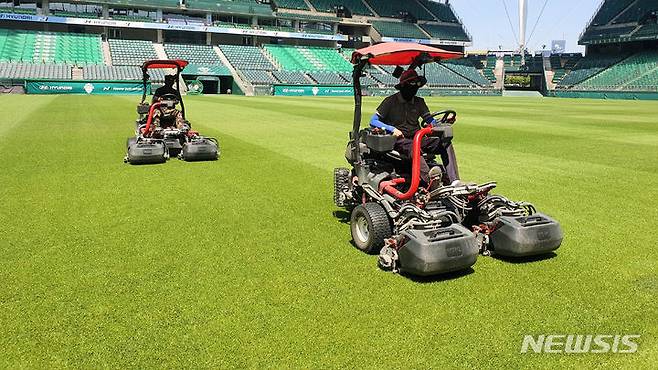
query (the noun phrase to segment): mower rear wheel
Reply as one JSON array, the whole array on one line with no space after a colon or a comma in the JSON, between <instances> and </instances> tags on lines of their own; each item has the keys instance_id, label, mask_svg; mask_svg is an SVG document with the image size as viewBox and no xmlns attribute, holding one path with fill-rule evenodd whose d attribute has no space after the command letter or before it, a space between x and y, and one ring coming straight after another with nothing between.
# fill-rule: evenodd
<instances>
[{"instance_id":1,"label":"mower rear wheel","mask_svg":"<svg viewBox=\"0 0 658 370\"><path fill-rule=\"evenodd\" d=\"M369 254L375 254L379 253L386 239L390 238L392 234L391 227L388 215L383 207L376 203L368 203L358 206L352 211L351 218L351 232L354 243L359 249Z\"/></svg>"}]
</instances>

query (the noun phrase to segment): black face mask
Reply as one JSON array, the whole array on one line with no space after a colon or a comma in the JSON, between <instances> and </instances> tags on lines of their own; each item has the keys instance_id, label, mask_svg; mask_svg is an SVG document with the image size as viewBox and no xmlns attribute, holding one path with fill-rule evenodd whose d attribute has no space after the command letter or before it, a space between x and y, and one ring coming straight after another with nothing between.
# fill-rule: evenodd
<instances>
[{"instance_id":1,"label":"black face mask","mask_svg":"<svg viewBox=\"0 0 658 370\"><path fill-rule=\"evenodd\" d=\"M400 92L403 98L407 101L411 101L416 95L420 87L418 86L406 85L401 87Z\"/></svg>"}]
</instances>

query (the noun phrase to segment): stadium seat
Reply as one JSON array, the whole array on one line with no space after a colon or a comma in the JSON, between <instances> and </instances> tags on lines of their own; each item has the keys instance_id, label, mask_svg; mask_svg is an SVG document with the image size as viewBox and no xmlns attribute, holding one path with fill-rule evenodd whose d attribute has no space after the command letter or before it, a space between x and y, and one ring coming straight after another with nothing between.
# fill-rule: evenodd
<instances>
[{"instance_id":1,"label":"stadium seat","mask_svg":"<svg viewBox=\"0 0 658 370\"><path fill-rule=\"evenodd\" d=\"M658 76L658 51L652 50L638 53L631 56L626 59L603 70L599 73L585 80L574 87L575 89L590 90L602 90L606 91L615 90L655 90L658 85L654 82Z\"/></svg>"},{"instance_id":2,"label":"stadium seat","mask_svg":"<svg viewBox=\"0 0 658 370\"><path fill-rule=\"evenodd\" d=\"M274 78L271 73L265 70L252 70L246 69L241 71L242 75L244 76L247 81L255 85L269 85L278 83L279 81Z\"/></svg>"},{"instance_id":3,"label":"stadium seat","mask_svg":"<svg viewBox=\"0 0 658 370\"><path fill-rule=\"evenodd\" d=\"M365 0L375 11L380 17L400 18L403 13L407 13L419 20L435 20L435 17L419 4L415 1L383 0Z\"/></svg>"},{"instance_id":4,"label":"stadium seat","mask_svg":"<svg viewBox=\"0 0 658 370\"><path fill-rule=\"evenodd\" d=\"M329 72L309 72L308 74L313 80L319 84L334 85L349 85L350 83L338 74Z\"/></svg>"},{"instance_id":5,"label":"stadium seat","mask_svg":"<svg viewBox=\"0 0 658 370\"><path fill-rule=\"evenodd\" d=\"M341 71L349 71L352 67L335 49L318 47L308 47L281 45L265 45L265 50L275 59L282 70L291 71L332 71L336 72Z\"/></svg>"},{"instance_id":6,"label":"stadium seat","mask_svg":"<svg viewBox=\"0 0 658 370\"><path fill-rule=\"evenodd\" d=\"M0 34L0 61L16 61L24 63L65 63L81 65L92 64L103 64L103 59L100 35L42 32L18 30L3 30Z\"/></svg>"},{"instance_id":7,"label":"stadium seat","mask_svg":"<svg viewBox=\"0 0 658 370\"><path fill-rule=\"evenodd\" d=\"M112 65L131 65L138 66L149 60L158 59L158 58L152 43L149 41L139 40L108 39L112 60Z\"/></svg>"},{"instance_id":8,"label":"stadium seat","mask_svg":"<svg viewBox=\"0 0 658 370\"><path fill-rule=\"evenodd\" d=\"M290 9L303 10L310 10L310 9L306 4L304 0L275 0L274 2L277 7L280 8Z\"/></svg>"},{"instance_id":9,"label":"stadium seat","mask_svg":"<svg viewBox=\"0 0 658 370\"><path fill-rule=\"evenodd\" d=\"M164 44L165 51L170 59L183 59L193 64L206 65L223 65L218 55L214 51L212 46L204 45L182 44Z\"/></svg>"},{"instance_id":10,"label":"stadium seat","mask_svg":"<svg viewBox=\"0 0 658 370\"><path fill-rule=\"evenodd\" d=\"M67 64L38 64L16 63L0 63L0 78L5 79L43 79L70 80L72 77L72 66Z\"/></svg>"},{"instance_id":11,"label":"stadium seat","mask_svg":"<svg viewBox=\"0 0 658 370\"><path fill-rule=\"evenodd\" d=\"M569 88L589 78L625 58L625 55L600 56L598 55L588 55L587 57L580 59L576 65L572 69L558 84L557 88Z\"/></svg>"},{"instance_id":12,"label":"stadium seat","mask_svg":"<svg viewBox=\"0 0 658 370\"><path fill-rule=\"evenodd\" d=\"M276 69L276 68L263 53L260 48L252 46L230 45L219 45L219 47L229 61L236 69L247 70L268 70L270 71Z\"/></svg>"},{"instance_id":13,"label":"stadium seat","mask_svg":"<svg viewBox=\"0 0 658 370\"><path fill-rule=\"evenodd\" d=\"M267 4L261 3L254 0L187 0L186 3L188 9L210 11L221 13L232 13L256 15L272 15L272 8Z\"/></svg>"},{"instance_id":14,"label":"stadium seat","mask_svg":"<svg viewBox=\"0 0 658 370\"><path fill-rule=\"evenodd\" d=\"M460 23L453 11L450 5L448 5L434 1L422 0L417 1L426 8L439 20L443 22L452 23Z\"/></svg>"},{"instance_id":15,"label":"stadium seat","mask_svg":"<svg viewBox=\"0 0 658 370\"><path fill-rule=\"evenodd\" d=\"M306 77L305 73L301 72L293 71L273 71L272 73L281 83L292 84L309 84L311 83Z\"/></svg>"},{"instance_id":16,"label":"stadium seat","mask_svg":"<svg viewBox=\"0 0 658 370\"><path fill-rule=\"evenodd\" d=\"M430 34L434 38L443 40L458 41L462 41L467 42L471 40L463 28L459 25L447 25L427 24L423 24L419 26Z\"/></svg>"},{"instance_id":17,"label":"stadium seat","mask_svg":"<svg viewBox=\"0 0 658 370\"><path fill-rule=\"evenodd\" d=\"M336 13L336 7L342 5L348 8L353 14L367 16L375 16L365 5L361 0L309 0L312 4L318 11L323 12Z\"/></svg>"},{"instance_id":18,"label":"stadium seat","mask_svg":"<svg viewBox=\"0 0 658 370\"><path fill-rule=\"evenodd\" d=\"M627 7L636 0L606 0L592 21L591 26L599 26L608 24L614 18L623 10L627 8Z\"/></svg>"},{"instance_id":19,"label":"stadium seat","mask_svg":"<svg viewBox=\"0 0 658 370\"><path fill-rule=\"evenodd\" d=\"M416 24L400 22L373 21L372 25L383 37L403 38L424 39L428 39L427 35L424 34Z\"/></svg>"}]
</instances>

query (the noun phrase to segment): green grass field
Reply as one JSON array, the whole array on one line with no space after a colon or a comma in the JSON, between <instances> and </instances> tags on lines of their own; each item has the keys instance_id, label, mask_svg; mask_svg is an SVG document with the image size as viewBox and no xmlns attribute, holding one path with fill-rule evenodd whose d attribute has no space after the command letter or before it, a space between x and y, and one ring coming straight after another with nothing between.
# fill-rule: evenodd
<instances>
[{"instance_id":1,"label":"green grass field","mask_svg":"<svg viewBox=\"0 0 658 370\"><path fill-rule=\"evenodd\" d=\"M200 132L220 138L223 157L217 162L185 163L174 160L153 167L123 165L125 139L132 134L136 97L1 96L0 137L0 368L104 367L375 368L654 368L658 362L658 256L656 224L658 217L658 104L653 102L494 98L428 98L431 109L455 108L460 114L455 140L462 178L475 181L498 180L498 192L513 199L530 201L562 223L566 238L556 257L530 263L512 263L481 256L471 274L448 280L415 281L377 269L376 258L359 252L350 243L349 226L333 214L339 210L332 204L332 169L346 165L343 155L353 107L350 99L203 97L188 98L188 117ZM520 354L521 340L528 334L641 334L638 354ZM370 115L380 99L367 99L363 110Z\"/></svg>"}]
</instances>

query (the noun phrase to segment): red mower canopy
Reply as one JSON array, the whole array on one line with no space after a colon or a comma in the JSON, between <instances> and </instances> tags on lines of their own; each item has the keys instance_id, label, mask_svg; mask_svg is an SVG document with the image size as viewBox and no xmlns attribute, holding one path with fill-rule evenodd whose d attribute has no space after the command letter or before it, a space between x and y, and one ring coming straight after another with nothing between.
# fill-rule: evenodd
<instances>
[{"instance_id":1,"label":"red mower canopy","mask_svg":"<svg viewBox=\"0 0 658 370\"><path fill-rule=\"evenodd\" d=\"M172 68L182 70L190 63L184 60L152 60L145 62L142 66L142 70L153 69L163 69Z\"/></svg>"},{"instance_id":2,"label":"red mower canopy","mask_svg":"<svg viewBox=\"0 0 658 370\"><path fill-rule=\"evenodd\" d=\"M409 65L413 63L416 58L423 54L427 54L432 58L436 60L443 60L459 58L463 57L463 53L445 50L421 44L402 42L392 42L388 43L382 43L357 50L353 53L351 61L355 64L364 56L369 56L369 63L375 65Z\"/></svg>"}]
</instances>

